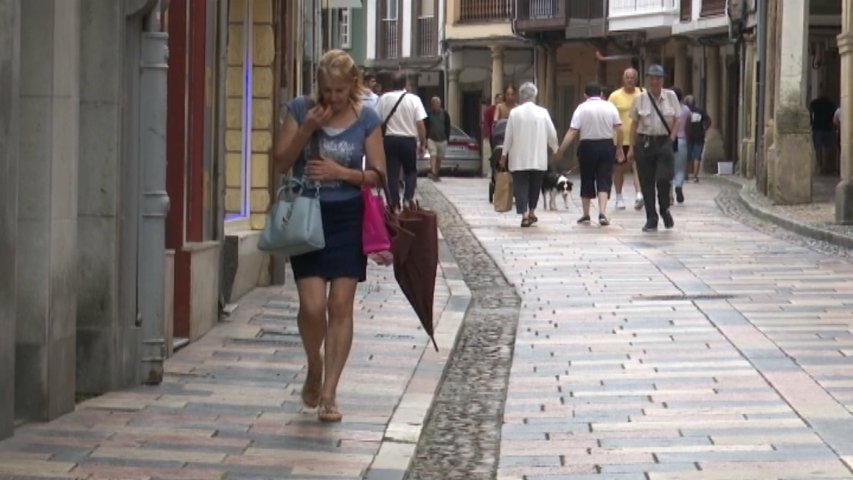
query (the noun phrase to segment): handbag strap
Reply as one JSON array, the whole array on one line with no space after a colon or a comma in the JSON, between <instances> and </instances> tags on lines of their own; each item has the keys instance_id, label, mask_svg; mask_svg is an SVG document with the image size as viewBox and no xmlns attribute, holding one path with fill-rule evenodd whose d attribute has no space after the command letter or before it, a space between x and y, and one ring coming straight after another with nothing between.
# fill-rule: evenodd
<instances>
[{"instance_id":1,"label":"handbag strap","mask_svg":"<svg viewBox=\"0 0 853 480\"><path fill-rule=\"evenodd\" d=\"M366 166L364 170L367 171L372 171L376 173L379 177L381 185L381 189L384 193L387 200L391 198L387 180L385 174L375 167L370 166Z\"/></svg>"},{"instance_id":2,"label":"handbag strap","mask_svg":"<svg viewBox=\"0 0 853 480\"><path fill-rule=\"evenodd\" d=\"M651 92L647 89L647 94L650 101L657 114L661 120L667 132L667 136L671 136L671 130L656 102L652 96ZM663 90L661 94L663 97Z\"/></svg>"}]
</instances>

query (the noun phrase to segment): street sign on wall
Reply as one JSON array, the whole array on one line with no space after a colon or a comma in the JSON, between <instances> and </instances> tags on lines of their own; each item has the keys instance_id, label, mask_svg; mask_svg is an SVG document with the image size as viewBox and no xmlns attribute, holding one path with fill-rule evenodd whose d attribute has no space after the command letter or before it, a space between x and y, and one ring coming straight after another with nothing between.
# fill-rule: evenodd
<instances>
[{"instance_id":1,"label":"street sign on wall","mask_svg":"<svg viewBox=\"0 0 853 480\"><path fill-rule=\"evenodd\" d=\"M439 86L439 72L420 72L418 78L418 86Z\"/></svg>"}]
</instances>

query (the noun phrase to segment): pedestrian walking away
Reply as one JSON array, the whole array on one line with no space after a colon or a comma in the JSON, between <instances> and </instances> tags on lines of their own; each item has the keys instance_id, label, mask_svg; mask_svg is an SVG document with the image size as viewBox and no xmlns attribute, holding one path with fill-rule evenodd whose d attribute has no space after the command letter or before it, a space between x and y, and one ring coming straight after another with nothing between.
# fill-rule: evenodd
<instances>
[{"instance_id":1,"label":"pedestrian walking away","mask_svg":"<svg viewBox=\"0 0 853 480\"><path fill-rule=\"evenodd\" d=\"M364 74L364 84L365 90L361 99L363 105L375 110L379 97L374 91L376 87L377 81L376 76L372 74Z\"/></svg>"},{"instance_id":2,"label":"pedestrian walking away","mask_svg":"<svg viewBox=\"0 0 853 480\"><path fill-rule=\"evenodd\" d=\"M512 173L514 194L517 213L522 215L521 227L529 227L538 221L535 212L539 200L542 183L549 161L548 147L554 153L558 147L557 133L548 111L535 103L538 90L534 83L528 82L520 87L519 94L520 105L510 112L507 122L503 147L503 152L500 162L502 168L508 168Z\"/></svg>"},{"instance_id":3,"label":"pedestrian walking away","mask_svg":"<svg viewBox=\"0 0 853 480\"><path fill-rule=\"evenodd\" d=\"M679 126L676 139L677 145L674 161L674 173L673 184L675 192L675 199L679 204L684 202L683 186L687 172L690 155L687 139L687 132L690 119L692 113L689 106L683 102L684 96L682 90L678 87L672 87L680 103L680 111Z\"/></svg>"},{"instance_id":4,"label":"pedestrian walking away","mask_svg":"<svg viewBox=\"0 0 853 480\"><path fill-rule=\"evenodd\" d=\"M623 86L610 94L608 98L616 107L620 115L623 142L620 146L623 152L623 161L616 160L613 177L613 184L616 194L615 205L616 209L625 209L623 194L624 177L627 170L632 173L632 179L636 194L634 207L637 211L643 208L643 194L641 190L636 166L632 159L627 154L630 147L632 120L630 112L636 98L643 93L643 88L637 87L638 73L634 68L627 68L623 74Z\"/></svg>"},{"instance_id":5,"label":"pedestrian walking away","mask_svg":"<svg viewBox=\"0 0 853 480\"><path fill-rule=\"evenodd\" d=\"M438 97L432 97L430 104L430 110L426 124L428 149L430 156L430 161L431 167L430 176L433 181L440 181L440 172L442 161L446 156L448 141L450 133L450 118L446 111L442 109L442 100Z\"/></svg>"},{"instance_id":6,"label":"pedestrian walking away","mask_svg":"<svg viewBox=\"0 0 853 480\"><path fill-rule=\"evenodd\" d=\"M602 100L602 87L595 83L590 83L585 88L586 101L577 107L572 117L568 131L553 158L555 162L564 154L576 137L580 138L578 152L581 183L582 215L578 221L579 224L590 224L590 201L597 196L599 209L598 220L600 226L607 226L610 222L606 215L606 210L611 188L614 160L624 162L624 152L615 146L622 144L621 120L617 109L612 103ZM616 144L612 143L615 134Z\"/></svg>"},{"instance_id":7,"label":"pedestrian walking away","mask_svg":"<svg viewBox=\"0 0 853 480\"><path fill-rule=\"evenodd\" d=\"M711 119L706 112L695 104L695 98L691 95L686 95L684 102L690 109L691 113L687 129L687 137L689 156L692 166L693 183L699 183L699 174L704 147L706 134L712 123Z\"/></svg>"},{"instance_id":8,"label":"pedestrian walking away","mask_svg":"<svg viewBox=\"0 0 853 480\"><path fill-rule=\"evenodd\" d=\"M401 171L403 176L404 189L402 201L406 204L411 203L415 195L417 180L417 159L424 154L426 146L426 128L424 124L427 114L419 97L407 91L408 83L406 73L400 72L393 77L393 90L380 96L376 109L385 126L384 145L388 171L389 203L392 208L399 210L401 206L400 189L399 183Z\"/></svg>"},{"instance_id":9,"label":"pedestrian walking away","mask_svg":"<svg viewBox=\"0 0 853 480\"><path fill-rule=\"evenodd\" d=\"M318 88L313 101L305 97L299 97L291 101L275 150L275 170L280 174L293 168L294 176L314 183L317 188L307 188L303 195L320 195L325 247L317 251L291 257L290 261L299 298L298 327L307 357L308 370L302 393L303 404L308 407L316 407L319 420L329 422L341 421L342 415L336 404L336 390L352 345L354 300L357 284L366 278L366 258L362 251L362 187L380 186L385 169L385 160L380 131L380 119L374 110L361 104L362 89L358 70L352 58L342 50L332 50L324 55L318 65ZM317 136L318 151L307 151L312 136ZM370 170L362 170L363 155Z\"/></svg>"},{"instance_id":10,"label":"pedestrian walking away","mask_svg":"<svg viewBox=\"0 0 853 480\"><path fill-rule=\"evenodd\" d=\"M670 193L674 171L673 144L676 140L681 110L676 94L671 90L662 88L664 73L663 67L653 63L647 70L648 88L645 94L638 96L631 110L632 123L631 144L628 156L636 159L647 220L642 230L646 232L657 230L659 217L663 219L666 229L674 227L674 221L670 211ZM660 216L656 212L656 195Z\"/></svg>"}]
</instances>

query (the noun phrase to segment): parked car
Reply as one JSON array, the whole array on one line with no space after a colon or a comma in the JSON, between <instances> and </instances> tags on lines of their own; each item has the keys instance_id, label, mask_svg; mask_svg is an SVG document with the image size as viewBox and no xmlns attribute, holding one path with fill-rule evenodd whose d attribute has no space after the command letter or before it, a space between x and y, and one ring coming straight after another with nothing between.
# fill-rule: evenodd
<instances>
[{"instance_id":1,"label":"parked car","mask_svg":"<svg viewBox=\"0 0 853 480\"><path fill-rule=\"evenodd\" d=\"M448 142L446 157L442 160L441 173L480 175L482 171L482 161L479 144L477 140L456 126L451 126L451 133ZM425 155L418 159L417 166L419 174L424 175L430 170L430 162L429 153L425 151Z\"/></svg>"}]
</instances>

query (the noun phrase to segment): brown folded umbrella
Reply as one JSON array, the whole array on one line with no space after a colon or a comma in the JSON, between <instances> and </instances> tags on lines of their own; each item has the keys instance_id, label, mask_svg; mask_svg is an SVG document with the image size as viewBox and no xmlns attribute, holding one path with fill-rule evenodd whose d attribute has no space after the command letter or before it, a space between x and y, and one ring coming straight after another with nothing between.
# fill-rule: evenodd
<instances>
[{"instance_id":1,"label":"brown folded umbrella","mask_svg":"<svg viewBox=\"0 0 853 480\"><path fill-rule=\"evenodd\" d=\"M434 337L433 314L433 307L438 261L438 243L437 220L435 213L421 208L416 205L405 209L398 217L401 228L415 235L411 240L408 255L397 256L395 252L394 265L395 277L403 292L419 318L422 325L432 341L435 349L439 351Z\"/></svg>"}]
</instances>

